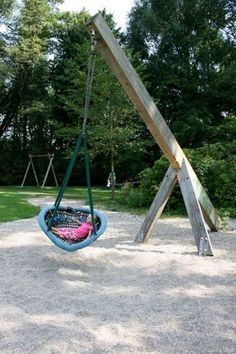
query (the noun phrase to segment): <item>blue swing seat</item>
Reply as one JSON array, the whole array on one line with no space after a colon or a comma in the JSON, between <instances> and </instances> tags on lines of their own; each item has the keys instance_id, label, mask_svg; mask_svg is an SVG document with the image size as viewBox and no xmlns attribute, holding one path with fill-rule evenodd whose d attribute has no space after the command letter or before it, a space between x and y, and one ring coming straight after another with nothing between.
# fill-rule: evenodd
<instances>
[{"instance_id":1,"label":"blue swing seat","mask_svg":"<svg viewBox=\"0 0 236 354\"><path fill-rule=\"evenodd\" d=\"M65 227L73 228L78 227L78 222L77 224L76 219L81 222L85 221L87 217L91 212L89 208L82 207L78 208L63 207L59 207L54 216L55 206L51 206L42 209L38 216L38 223L42 230L46 235L55 245L64 250L71 252L73 252L88 246L98 239L102 235L106 229L107 224L107 220L104 214L94 209L94 215L96 231L95 233L94 230L91 236L78 241L64 240L60 238L50 230L50 227ZM48 226L52 217L53 216L52 224Z\"/></svg>"}]
</instances>

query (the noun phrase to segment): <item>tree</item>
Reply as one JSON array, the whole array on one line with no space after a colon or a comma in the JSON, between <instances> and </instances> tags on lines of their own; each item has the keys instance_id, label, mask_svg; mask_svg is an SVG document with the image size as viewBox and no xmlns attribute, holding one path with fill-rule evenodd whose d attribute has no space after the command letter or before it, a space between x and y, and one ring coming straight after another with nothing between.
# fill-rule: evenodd
<instances>
[{"instance_id":1,"label":"tree","mask_svg":"<svg viewBox=\"0 0 236 354\"><path fill-rule=\"evenodd\" d=\"M149 82L148 89L156 101L163 115L180 142L185 146L199 146L202 142L211 140L215 126L220 125L229 111L231 115L236 106L232 99L236 82L235 49L235 1L229 0L173 0L169 1L159 0L138 0L130 13L127 41L134 52L139 54L140 59L146 66L146 76ZM221 88L226 86L226 82L230 84L227 90L222 92Z\"/></svg>"},{"instance_id":2,"label":"tree","mask_svg":"<svg viewBox=\"0 0 236 354\"><path fill-rule=\"evenodd\" d=\"M11 13L13 9L15 0L0 0L0 18L4 18L8 17Z\"/></svg>"},{"instance_id":3,"label":"tree","mask_svg":"<svg viewBox=\"0 0 236 354\"><path fill-rule=\"evenodd\" d=\"M110 171L115 172L115 167L119 168L120 156L129 148L131 154L135 154L132 162L136 161L136 171L144 167L136 153L143 149L143 145L140 141L140 128L143 124L134 112L117 80L97 51L96 62L87 127L87 133L93 171L101 171L95 175L96 183L104 183ZM91 40L84 23L90 15L83 11L79 14L64 13L60 17L55 36L56 40L54 51L54 60L52 64L52 81L53 128L56 136L55 147L61 150L64 157L69 157L76 140L80 133L83 123L86 78L90 54ZM116 28L111 15L107 15L103 12L105 17L117 38L121 39L121 33ZM124 178L124 172L119 177ZM132 171L132 175L136 172Z\"/></svg>"},{"instance_id":4,"label":"tree","mask_svg":"<svg viewBox=\"0 0 236 354\"><path fill-rule=\"evenodd\" d=\"M104 162L108 168L106 178L110 175L111 179L112 194L114 197L115 175L119 182L127 178L136 176L139 171L146 166L143 157L147 142L143 137L142 133L145 125L135 110L119 83L117 79L100 55L97 55L96 72L94 82L93 97L91 111L91 119L89 122L89 136L92 143L92 153L99 161L100 167ZM118 41L123 45L123 36L117 28L111 16L105 16L106 21Z\"/></svg>"},{"instance_id":5,"label":"tree","mask_svg":"<svg viewBox=\"0 0 236 354\"><path fill-rule=\"evenodd\" d=\"M25 0L22 4L18 16L11 21L6 33L7 38L2 55L2 61L5 66L5 70L2 74L3 78L1 90L0 107L0 127L1 147L5 155L1 157L10 172L13 168L15 172L12 178L16 178L23 173L21 169L28 151L33 152L40 152L50 149L50 130L47 122L48 118L48 53L50 34L52 26L54 11L47 0ZM18 159L14 158L17 154ZM10 183L10 179L6 182Z\"/></svg>"},{"instance_id":6,"label":"tree","mask_svg":"<svg viewBox=\"0 0 236 354\"><path fill-rule=\"evenodd\" d=\"M4 108L6 104L7 88L7 82L9 79L10 73L10 69L8 66L8 60L6 53L6 49L9 44L10 39L9 26L12 19L12 12L15 4L13 0L0 0L0 24L1 28L0 37L0 125L2 129L2 122L3 118Z\"/></svg>"},{"instance_id":7,"label":"tree","mask_svg":"<svg viewBox=\"0 0 236 354\"><path fill-rule=\"evenodd\" d=\"M113 193L115 181L113 179L115 172L119 171L119 180L124 179L126 175L133 176L134 170L132 172L132 164L130 164L130 168L122 171L121 162L125 160L124 153L128 159L133 154L133 166L135 165L135 161L139 161L139 169L145 166L140 162L144 144L140 134L140 128L143 124L138 116L134 111L133 107L114 75L110 70L102 58L98 55L97 62L97 67L96 74L94 79L93 100L88 128L89 141L91 142L91 151L93 158L99 160L99 163L106 162L107 166L107 173L106 178L111 172L111 185ZM137 173L137 168L135 172Z\"/></svg>"},{"instance_id":8,"label":"tree","mask_svg":"<svg viewBox=\"0 0 236 354\"><path fill-rule=\"evenodd\" d=\"M57 138L55 142L55 147L59 149L63 148L63 155L68 156L76 138L79 134L82 125L85 87L89 49L90 43L89 35L83 22L90 16L85 12L79 14L71 13L65 13L58 15L58 21L55 27L54 35L55 39L53 46L53 59L50 68L50 80L52 116L52 128Z\"/></svg>"},{"instance_id":9,"label":"tree","mask_svg":"<svg viewBox=\"0 0 236 354\"><path fill-rule=\"evenodd\" d=\"M48 85L48 59L47 59L50 35L52 24L52 11L47 0L32 0L34 1L25 0L22 6L21 11L16 23L13 31L14 37L6 50L8 57L8 64L11 70L11 74L8 80L8 86L6 94L6 104L4 113L4 118L1 125L1 136L12 123L13 132L18 138L23 149L26 149L28 140L34 141L37 146L39 142L46 143L45 136L46 131L44 130L45 117L47 110L46 101Z\"/></svg>"}]
</instances>

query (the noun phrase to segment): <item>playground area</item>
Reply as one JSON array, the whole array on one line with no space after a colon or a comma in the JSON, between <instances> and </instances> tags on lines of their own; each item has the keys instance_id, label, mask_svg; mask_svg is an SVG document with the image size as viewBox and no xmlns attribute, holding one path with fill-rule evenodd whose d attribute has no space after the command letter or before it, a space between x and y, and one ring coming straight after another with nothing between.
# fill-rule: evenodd
<instances>
[{"instance_id":1,"label":"playground area","mask_svg":"<svg viewBox=\"0 0 236 354\"><path fill-rule=\"evenodd\" d=\"M0 352L6 354L18 354L132 353L174 354L178 353L211 354L235 353L236 342L235 283L236 221L232 220L228 231L210 234L215 257L198 257L196 248L189 220L183 218L161 219L155 226L152 237L147 244L133 242L144 218L125 213L107 211L108 225L105 234L89 247L74 253L68 253L54 246L39 228L36 218L15 221L0 224L0 265L1 297ZM49 199L32 199L31 203L43 207L54 202Z\"/></svg>"}]
</instances>

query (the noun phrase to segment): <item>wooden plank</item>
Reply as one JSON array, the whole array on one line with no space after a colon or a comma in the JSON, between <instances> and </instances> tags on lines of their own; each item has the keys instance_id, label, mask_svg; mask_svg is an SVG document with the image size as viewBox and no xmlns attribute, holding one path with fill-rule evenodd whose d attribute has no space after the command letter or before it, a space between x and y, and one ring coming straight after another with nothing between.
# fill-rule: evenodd
<instances>
[{"instance_id":1,"label":"wooden plank","mask_svg":"<svg viewBox=\"0 0 236 354\"><path fill-rule=\"evenodd\" d=\"M45 186L45 184L47 180L50 169L51 168L54 156L55 155L49 155L48 153L49 162L46 173L44 177L44 178L41 188L42 190Z\"/></svg>"},{"instance_id":2,"label":"wooden plank","mask_svg":"<svg viewBox=\"0 0 236 354\"><path fill-rule=\"evenodd\" d=\"M167 171L165 176L155 197L153 201L145 219L136 237L135 242L147 242L151 235L152 228L157 220L161 215L172 191L177 181L176 171L170 166Z\"/></svg>"},{"instance_id":3,"label":"wooden plank","mask_svg":"<svg viewBox=\"0 0 236 354\"><path fill-rule=\"evenodd\" d=\"M29 160L25 173L25 174L23 178L23 180L21 186L22 188L24 185L25 181L28 174L31 163Z\"/></svg>"},{"instance_id":4,"label":"wooden plank","mask_svg":"<svg viewBox=\"0 0 236 354\"><path fill-rule=\"evenodd\" d=\"M182 150L158 109L146 89L144 85L121 48L106 24L101 14L99 14L92 18L87 24L89 28L92 26L97 35L97 43L103 56L104 56L114 73L133 103L135 107L145 122L151 133L163 152L167 156L173 168L180 168L184 154Z\"/></svg>"},{"instance_id":5,"label":"wooden plank","mask_svg":"<svg viewBox=\"0 0 236 354\"><path fill-rule=\"evenodd\" d=\"M29 157L33 171L38 188L39 187L39 183L35 167L33 161L32 155L29 154Z\"/></svg>"},{"instance_id":6,"label":"wooden plank","mask_svg":"<svg viewBox=\"0 0 236 354\"><path fill-rule=\"evenodd\" d=\"M56 186L57 188L58 186L58 182L54 168L53 163L52 161L51 168L53 175ZM53 160L54 158L54 153L53 155ZM50 158L50 155L49 156Z\"/></svg>"},{"instance_id":7,"label":"wooden plank","mask_svg":"<svg viewBox=\"0 0 236 354\"><path fill-rule=\"evenodd\" d=\"M217 231L219 227L220 220L218 215L206 192L198 178L196 174L188 160L186 158L185 162L187 166L189 174L190 174L195 193L200 204L202 209L204 218L211 230L212 231Z\"/></svg>"},{"instance_id":8,"label":"wooden plank","mask_svg":"<svg viewBox=\"0 0 236 354\"><path fill-rule=\"evenodd\" d=\"M198 250L198 254L202 256L211 255L212 257L213 253L210 238L207 230L202 212L201 207L194 189L191 173L189 170L189 165L183 160L182 168L177 171L177 176L188 214L195 239Z\"/></svg>"}]
</instances>

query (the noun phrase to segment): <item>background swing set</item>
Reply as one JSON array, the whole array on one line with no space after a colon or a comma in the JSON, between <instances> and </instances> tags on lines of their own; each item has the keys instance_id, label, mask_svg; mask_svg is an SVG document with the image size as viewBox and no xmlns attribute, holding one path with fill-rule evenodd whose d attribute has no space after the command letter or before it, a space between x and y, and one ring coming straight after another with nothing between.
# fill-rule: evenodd
<instances>
[{"instance_id":1,"label":"background swing set","mask_svg":"<svg viewBox=\"0 0 236 354\"><path fill-rule=\"evenodd\" d=\"M47 153L49 154L45 154L35 155L29 154L29 160L23 179L21 186L21 189L24 185L30 169L31 166L32 168L33 174L37 185L39 188L40 186L42 190L44 188L49 174L50 170L51 169L55 183L55 184L58 188L58 183L56 175L53 164L54 154L51 154ZM48 160L48 164L44 177L41 187L40 185L38 175L35 168L34 159L40 160L47 158Z\"/></svg>"}]
</instances>

